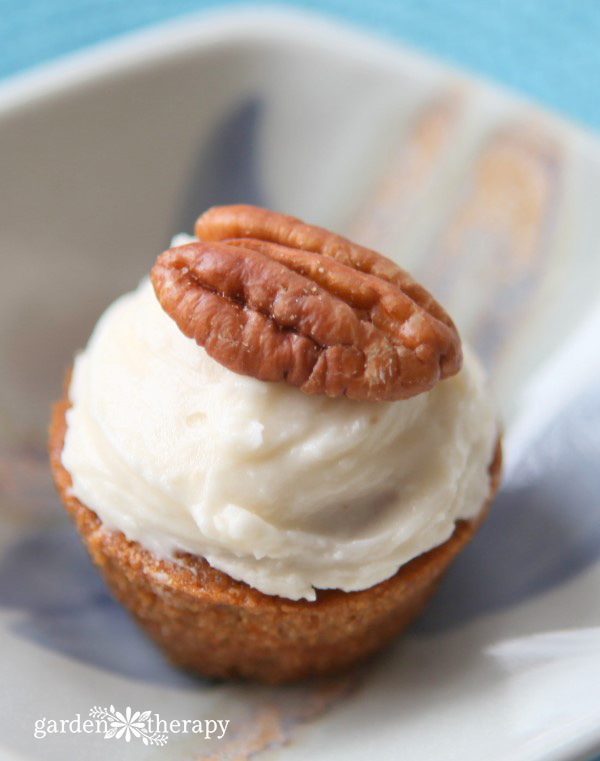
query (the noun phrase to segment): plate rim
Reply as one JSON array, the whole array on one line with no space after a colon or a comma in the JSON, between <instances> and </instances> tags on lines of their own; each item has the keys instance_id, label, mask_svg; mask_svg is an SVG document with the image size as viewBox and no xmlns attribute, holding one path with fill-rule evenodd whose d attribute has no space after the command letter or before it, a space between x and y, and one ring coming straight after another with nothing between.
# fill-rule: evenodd
<instances>
[{"instance_id":1,"label":"plate rim","mask_svg":"<svg viewBox=\"0 0 600 761\"><path fill-rule=\"evenodd\" d=\"M458 79L465 84L491 91L498 97L533 113L549 122L556 128L576 135L596 150L600 162L600 132L569 117L492 78L477 73L397 38L360 27L357 23L303 8L260 3L250 6L236 2L223 8L211 8L189 13L171 20L161 21L92 44L0 79L0 120L15 111L34 106L33 100L46 100L112 76L205 48L234 44L284 40L293 43L320 44L331 52L347 56L350 45L354 57L365 57L370 61L397 68L415 65L432 73Z\"/></svg>"}]
</instances>

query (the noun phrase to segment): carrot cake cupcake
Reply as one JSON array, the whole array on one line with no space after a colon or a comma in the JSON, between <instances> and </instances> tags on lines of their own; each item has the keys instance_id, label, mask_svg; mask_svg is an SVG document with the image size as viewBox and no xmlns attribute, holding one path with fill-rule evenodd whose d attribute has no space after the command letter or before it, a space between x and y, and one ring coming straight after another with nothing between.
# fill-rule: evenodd
<instances>
[{"instance_id":1,"label":"carrot cake cupcake","mask_svg":"<svg viewBox=\"0 0 600 761\"><path fill-rule=\"evenodd\" d=\"M204 675L278 682L332 672L371 654L403 629L422 609L449 564L480 524L499 483L500 451L496 414L477 360L461 342L451 319L426 291L392 261L326 231L283 215L247 205L211 209L198 219L195 236L163 253L138 289L118 299L101 317L85 350L76 357L62 400L55 405L50 431L50 456L57 490L110 590L175 663Z\"/></svg>"}]
</instances>

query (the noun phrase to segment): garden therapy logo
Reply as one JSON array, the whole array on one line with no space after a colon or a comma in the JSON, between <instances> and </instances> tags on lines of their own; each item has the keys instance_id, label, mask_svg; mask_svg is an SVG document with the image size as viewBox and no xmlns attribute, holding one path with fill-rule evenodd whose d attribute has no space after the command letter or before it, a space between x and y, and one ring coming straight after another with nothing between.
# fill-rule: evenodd
<instances>
[{"instance_id":1,"label":"garden therapy logo","mask_svg":"<svg viewBox=\"0 0 600 761\"><path fill-rule=\"evenodd\" d=\"M168 721L161 718L159 714L149 711L134 711L128 706L123 714L110 704L109 708L94 706L89 712L89 718L83 719L78 712L73 719L49 719L45 717L34 721L34 738L43 740L47 735L62 734L103 734L105 739L125 740L128 744L132 740L141 740L145 746L165 746L171 734L194 734L207 739L223 739L230 720L214 719L176 719Z\"/></svg>"}]
</instances>

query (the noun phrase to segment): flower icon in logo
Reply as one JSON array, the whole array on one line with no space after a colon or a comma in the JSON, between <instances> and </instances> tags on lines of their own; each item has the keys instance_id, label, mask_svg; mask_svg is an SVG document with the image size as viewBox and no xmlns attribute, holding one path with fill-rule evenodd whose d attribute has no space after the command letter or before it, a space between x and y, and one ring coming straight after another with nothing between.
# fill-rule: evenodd
<instances>
[{"instance_id":1,"label":"flower icon in logo","mask_svg":"<svg viewBox=\"0 0 600 761\"><path fill-rule=\"evenodd\" d=\"M104 720L111 726L105 730L104 739L120 739L124 737L125 741L129 743L132 737L141 739L144 745L154 745L163 746L167 743L168 735L155 731L151 727L151 710L141 712L137 711L133 713L131 707L127 707L124 714L116 710L114 706L110 705L109 709L96 706L89 710L92 718Z\"/></svg>"},{"instance_id":2,"label":"flower icon in logo","mask_svg":"<svg viewBox=\"0 0 600 761\"><path fill-rule=\"evenodd\" d=\"M145 732L145 723L150 714L150 710L142 713L138 711L132 714L131 707L127 707L124 715L119 711L114 711L114 707L110 706L111 710L116 718L111 723L111 729L107 732L107 737L115 736L117 740L125 735L126 742L130 742L132 735L137 738L141 737Z\"/></svg>"}]
</instances>

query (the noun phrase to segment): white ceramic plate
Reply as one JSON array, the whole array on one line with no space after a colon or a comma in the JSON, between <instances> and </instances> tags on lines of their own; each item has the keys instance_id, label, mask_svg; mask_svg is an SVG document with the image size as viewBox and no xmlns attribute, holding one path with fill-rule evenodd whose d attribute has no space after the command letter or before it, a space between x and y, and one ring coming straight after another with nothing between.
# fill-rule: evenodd
<instances>
[{"instance_id":1,"label":"white ceramic plate","mask_svg":"<svg viewBox=\"0 0 600 761\"><path fill-rule=\"evenodd\" d=\"M600 525L597 515L600 412L598 343L600 274L600 151L596 140L506 94L409 52L373 41L345 29L293 13L236 11L173 24L94 50L10 83L0 93L0 236L2 263L0 300L0 755L4 759L243 759L520 760L582 759L600 749ZM508 464L504 488L483 531L457 562L423 620L387 652L361 671L330 682L278 689L201 682L171 669L108 596L90 565L52 490L44 450L50 401L59 395L62 372L107 303L136 284L175 232L190 228L195 215L212 203L258 202L334 228L381 250L413 270L444 302L485 359L506 420ZM153 712L168 720L230 719L223 739L172 732L165 747L71 731L34 738L35 721L86 719L93 707L111 707Z\"/></svg>"}]
</instances>

